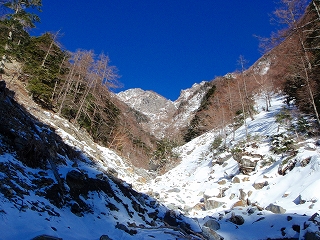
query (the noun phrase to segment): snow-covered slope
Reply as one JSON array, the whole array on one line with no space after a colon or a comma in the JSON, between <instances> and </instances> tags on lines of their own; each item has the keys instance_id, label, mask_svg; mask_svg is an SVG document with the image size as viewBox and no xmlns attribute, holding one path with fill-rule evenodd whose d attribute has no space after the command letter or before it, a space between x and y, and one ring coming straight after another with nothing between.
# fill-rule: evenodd
<instances>
[{"instance_id":1,"label":"snow-covered slope","mask_svg":"<svg viewBox=\"0 0 320 240\"><path fill-rule=\"evenodd\" d=\"M152 91L145 91L139 88L131 89L121 92L117 94L118 98L127 104L132 108L148 117L149 120L141 123L146 131L148 131L159 138L174 136L178 133L180 129L188 125L193 116L193 113L199 108L202 99L208 88L205 81L194 84L191 88L181 91L179 98L173 102Z\"/></svg>"},{"instance_id":2,"label":"snow-covered slope","mask_svg":"<svg viewBox=\"0 0 320 240\"><path fill-rule=\"evenodd\" d=\"M244 125L235 131L234 138L231 131L226 140L227 149L220 149L214 146L214 142L218 135L218 132L209 132L197 138L177 149L182 159L181 163L175 168L144 186L144 191L154 196L161 202L165 203L168 207L184 213L191 217L198 219L200 225L211 219L215 226L213 230L226 239L278 239L282 238L303 239L306 233L314 230L315 225L320 219L316 218L320 211L320 178L320 147L316 145L317 139L305 139L301 136L299 142L294 143L294 152L288 154L284 152L275 154L271 149L276 138L269 138L273 136L285 136L287 129L285 124L279 124L275 119L283 109L283 96L273 96L272 105L269 112L261 111L262 107L257 102L257 109L261 112L256 115L254 120L247 119L248 133L247 139Z\"/></svg>"},{"instance_id":3,"label":"snow-covered slope","mask_svg":"<svg viewBox=\"0 0 320 240\"><path fill-rule=\"evenodd\" d=\"M319 225L320 149L318 140L297 132L293 135L287 130L300 123L298 118L291 120L286 117L289 111L297 117L297 109L285 107L282 95L273 95L269 112L262 111L264 103L257 98L256 108L258 113L233 133L231 128L227 128L228 135L225 140L220 138L223 131L209 132L176 149L181 158L181 163L165 174L150 181L151 173L133 167L114 152L97 144L67 121L51 113L42 111L35 105L26 105L27 111L13 100L7 92L0 94L0 188L0 217L1 239L223 239L319 239ZM196 92L190 95L189 100L196 96ZM33 113L38 119L28 114Z\"/></svg>"},{"instance_id":4,"label":"snow-covered slope","mask_svg":"<svg viewBox=\"0 0 320 240\"><path fill-rule=\"evenodd\" d=\"M201 230L195 221L180 214L174 214L154 199L145 194L133 190L132 186L119 178L136 183L146 172L131 167L114 152L108 149L100 147L93 143L80 131L66 121L51 113L39 111L36 105L31 105L28 113L25 108L12 99L10 91L6 89L0 91L0 218L1 239L47 239L138 239L191 239L200 239L196 235L202 236ZM36 113L37 119L30 112ZM39 120L45 118L45 123Z\"/></svg>"}]
</instances>

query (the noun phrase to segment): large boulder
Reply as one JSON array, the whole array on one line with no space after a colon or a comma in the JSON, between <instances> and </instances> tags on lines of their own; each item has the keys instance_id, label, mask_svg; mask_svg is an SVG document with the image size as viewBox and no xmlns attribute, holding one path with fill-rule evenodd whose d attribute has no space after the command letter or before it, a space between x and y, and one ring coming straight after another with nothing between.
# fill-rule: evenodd
<instances>
[{"instance_id":1,"label":"large boulder","mask_svg":"<svg viewBox=\"0 0 320 240\"><path fill-rule=\"evenodd\" d=\"M319 232L306 232L305 236L304 237L305 240L320 240L320 236Z\"/></svg>"},{"instance_id":2,"label":"large boulder","mask_svg":"<svg viewBox=\"0 0 320 240\"><path fill-rule=\"evenodd\" d=\"M209 210L218 208L226 203L222 202L216 200L212 198L208 199L205 199L204 205L205 203L205 209L208 210Z\"/></svg>"},{"instance_id":3,"label":"large boulder","mask_svg":"<svg viewBox=\"0 0 320 240\"><path fill-rule=\"evenodd\" d=\"M212 240L222 240L223 238L213 230L208 227L204 226L202 227L202 231L203 235L207 238L205 239Z\"/></svg>"},{"instance_id":4,"label":"large boulder","mask_svg":"<svg viewBox=\"0 0 320 240\"><path fill-rule=\"evenodd\" d=\"M103 235L98 239L101 240L113 240L107 235Z\"/></svg>"},{"instance_id":5,"label":"large boulder","mask_svg":"<svg viewBox=\"0 0 320 240\"><path fill-rule=\"evenodd\" d=\"M71 171L67 173L66 178L67 185L71 188L69 189L79 189L83 188L86 184L85 179L86 181L86 176L82 173L79 171L75 170L71 170Z\"/></svg>"},{"instance_id":6,"label":"large boulder","mask_svg":"<svg viewBox=\"0 0 320 240\"><path fill-rule=\"evenodd\" d=\"M270 211L276 214L283 214L287 211L285 209L280 206L272 204L270 204L264 209Z\"/></svg>"},{"instance_id":7,"label":"large boulder","mask_svg":"<svg viewBox=\"0 0 320 240\"><path fill-rule=\"evenodd\" d=\"M241 182L239 178L240 177L235 176L232 180L232 183L240 183Z\"/></svg>"},{"instance_id":8,"label":"large boulder","mask_svg":"<svg viewBox=\"0 0 320 240\"><path fill-rule=\"evenodd\" d=\"M243 217L240 215L235 215L233 213L229 220L233 223L237 225L241 225L245 223L243 222L245 222Z\"/></svg>"},{"instance_id":9,"label":"large boulder","mask_svg":"<svg viewBox=\"0 0 320 240\"><path fill-rule=\"evenodd\" d=\"M254 183L253 186L256 190L259 190L268 185L268 181L264 181L266 182Z\"/></svg>"},{"instance_id":10,"label":"large boulder","mask_svg":"<svg viewBox=\"0 0 320 240\"><path fill-rule=\"evenodd\" d=\"M250 173L254 171L256 167L258 161L250 157L246 156L242 156L241 160L239 162L239 169L240 173L246 174L245 175Z\"/></svg>"},{"instance_id":11,"label":"large boulder","mask_svg":"<svg viewBox=\"0 0 320 240\"><path fill-rule=\"evenodd\" d=\"M220 225L218 221L214 219L210 219L206 222L205 222L204 226L210 228L210 229L215 231L220 229Z\"/></svg>"},{"instance_id":12,"label":"large boulder","mask_svg":"<svg viewBox=\"0 0 320 240\"><path fill-rule=\"evenodd\" d=\"M247 201L241 200L240 200L236 202L232 205L231 209L238 207L246 207L247 205Z\"/></svg>"}]
</instances>

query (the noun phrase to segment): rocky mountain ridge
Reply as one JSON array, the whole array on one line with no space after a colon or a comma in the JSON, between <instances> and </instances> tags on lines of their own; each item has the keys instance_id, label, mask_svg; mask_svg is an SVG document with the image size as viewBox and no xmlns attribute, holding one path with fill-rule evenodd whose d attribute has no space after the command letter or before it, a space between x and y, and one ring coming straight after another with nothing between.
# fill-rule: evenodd
<instances>
[{"instance_id":1,"label":"rocky mountain ridge","mask_svg":"<svg viewBox=\"0 0 320 240\"><path fill-rule=\"evenodd\" d=\"M152 91L145 91L139 88L129 89L116 94L119 99L135 110L143 114L148 119L141 124L145 130L151 133L160 139L168 137L171 138L180 133L181 129L186 127L189 123L193 116L193 115L200 105L203 97L208 89L210 84L205 81L200 83L196 83L189 89L182 90L178 99L174 101L169 100L162 96Z\"/></svg>"}]
</instances>

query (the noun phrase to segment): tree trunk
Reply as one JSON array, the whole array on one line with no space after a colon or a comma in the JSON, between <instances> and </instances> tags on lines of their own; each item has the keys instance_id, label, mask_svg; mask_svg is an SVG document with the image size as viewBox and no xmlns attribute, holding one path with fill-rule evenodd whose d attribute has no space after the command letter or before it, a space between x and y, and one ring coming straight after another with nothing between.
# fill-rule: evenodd
<instances>
[{"instance_id":1,"label":"tree trunk","mask_svg":"<svg viewBox=\"0 0 320 240\"><path fill-rule=\"evenodd\" d=\"M232 99L230 85L229 79L227 79L228 88L229 100L229 109L231 117L231 120L230 118L232 125L232 140L236 139L235 138L235 128L234 119L232 113L233 110Z\"/></svg>"},{"instance_id":2,"label":"tree trunk","mask_svg":"<svg viewBox=\"0 0 320 240\"><path fill-rule=\"evenodd\" d=\"M241 91L240 84L238 79L237 77L237 82L239 95L240 101L241 103L243 116L245 129L246 139L248 136L248 130L246 120L246 116L244 102Z\"/></svg>"}]
</instances>

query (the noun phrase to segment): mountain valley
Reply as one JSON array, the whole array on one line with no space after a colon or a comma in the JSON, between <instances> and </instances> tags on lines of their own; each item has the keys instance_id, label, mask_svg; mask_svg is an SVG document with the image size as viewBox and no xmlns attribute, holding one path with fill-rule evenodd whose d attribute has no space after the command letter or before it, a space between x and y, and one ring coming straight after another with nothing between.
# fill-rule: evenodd
<instances>
[{"instance_id":1,"label":"mountain valley","mask_svg":"<svg viewBox=\"0 0 320 240\"><path fill-rule=\"evenodd\" d=\"M319 50L320 6L318 1L311 1L301 16L292 15L300 1L281 1L294 4L277 12L277 16L292 25L269 38L265 54L247 69L243 56L239 56L240 69L211 80L193 84L190 88L181 91L178 99L173 102L152 91L135 88L116 93L112 92L119 76L106 55L95 55L93 51L78 50L74 53L67 52L55 42L55 36L49 33L36 37L30 36L21 24L26 23L13 13L0 20L0 52L3 56L0 68L0 240L30 239L35 240L87 239L114 240L122 239L257 240L273 240L284 239L309 240L320 239L320 114L320 54ZM16 14L26 14L17 7ZM27 9L25 2L17 1Z\"/></svg>"}]
</instances>

